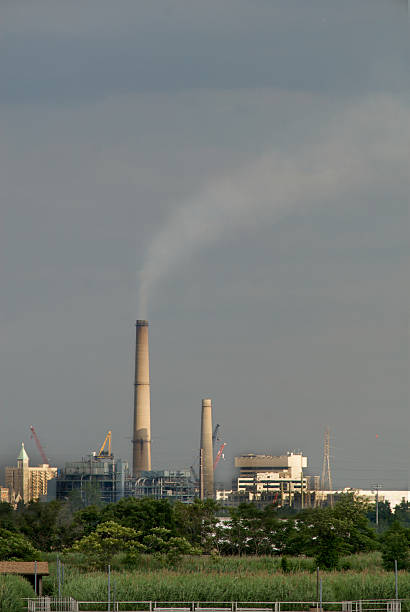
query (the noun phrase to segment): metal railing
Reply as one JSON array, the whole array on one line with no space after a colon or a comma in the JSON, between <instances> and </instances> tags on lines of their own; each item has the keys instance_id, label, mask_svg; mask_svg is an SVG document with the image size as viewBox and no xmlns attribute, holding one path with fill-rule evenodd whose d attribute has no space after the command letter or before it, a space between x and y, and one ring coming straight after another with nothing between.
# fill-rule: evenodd
<instances>
[{"instance_id":1,"label":"metal railing","mask_svg":"<svg viewBox=\"0 0 410 612\"><path fill-rule=\"evenodd\" d=\"M66 608L56 607L46 608L36 607L28 608L30 612L56 611L60 612L95 612L100 611L123 612L403 612L410 609L410 601L406 600L402 607L403 600L364 600L331 602L305 601L284 602L278 601L266 602L241 602L237 601L219 602L180 601L174 602L166 601L133 601L81 601L75 602L77 607Z\"/></svg>"},{"instance_id":2,"label":"metal railing","mask_svg":"<svg viewBox=\"0 0 410 612\"><path fill-rule=\"evenodd\" d=\"M28 612L78 612L78 602L70 597L60 597L56 598L48 597L39 597L35 599L28 599L27 604L27 608Z\"/></svg>"},{"instance_id":3,"label":"metal railing","mask_svg":"<svg viewBox=\"0 0 410 612\"><path fill-rule=\"evenodd\" d=\"M363 600L330 602L302 601L287 601L241 602L237 601L219 602L180 601L174 602L166 601L76 601L72 598L62 598L41 597L27 600L27 612L95 612L99 611L124 612L401 612L405 610L410 610L410 601L397 599L385 600Z\"/></svg>"}]
</instances>

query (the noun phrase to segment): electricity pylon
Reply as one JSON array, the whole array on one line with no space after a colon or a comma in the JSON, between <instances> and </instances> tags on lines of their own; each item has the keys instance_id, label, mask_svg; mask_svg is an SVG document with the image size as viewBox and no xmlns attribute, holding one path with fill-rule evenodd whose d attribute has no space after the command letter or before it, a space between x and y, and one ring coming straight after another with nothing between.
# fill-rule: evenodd
<instances>
[{"instance_id":1,"label":"electricity pylon","mask_svg":"<svg viewBox=\"0 0 410 612\"><path fill-rule=\"evenodd\" d=\"M320 484L322 491L327 490L332 491L333 489L331 472L330 461L330 429L327 427L325 430L324 438L323 455L323 463L321 479ZM330 504L333 508L333 495L331 492L330 497Z\"/></svg>"}]
</instances>

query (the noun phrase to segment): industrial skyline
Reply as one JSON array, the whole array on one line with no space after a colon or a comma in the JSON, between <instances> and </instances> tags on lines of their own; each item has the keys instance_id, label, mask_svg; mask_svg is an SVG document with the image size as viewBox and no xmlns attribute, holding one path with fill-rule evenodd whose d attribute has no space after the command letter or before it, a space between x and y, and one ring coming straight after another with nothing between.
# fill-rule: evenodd
<instances>
[{"instance_id":1,"label":"industrial skyline","mask_svg":"<svg viewBox=\"0 0 410 612\"><path fill-rule=\"evenodd\" d=\"M24 2L6 2L2 12L2 43L8 52L0 54L0 77L4 86L0 101L1 258L0 361L0 466L14 465L17 449L23 440L34 464L41 460L29 436L32 423L53 466L84 456L111 430L114 451L132 466L136 319L150 321L151 439L138 438L156 470L190 467L199 450L201 398L212 398L214 419L223 426L223 441L228 443L215 480L230 483L234 456L250 452L275 454L302 448L313 473L322 474L324 428L329 426L332 485L381 483L394 489L408 489L408 193L409 91L408 68L408 13L398 1L368 0L250 3L245 0L165 3L121 1L121 7L106 0L75 3Z\"/></svg>"}]
</instances>

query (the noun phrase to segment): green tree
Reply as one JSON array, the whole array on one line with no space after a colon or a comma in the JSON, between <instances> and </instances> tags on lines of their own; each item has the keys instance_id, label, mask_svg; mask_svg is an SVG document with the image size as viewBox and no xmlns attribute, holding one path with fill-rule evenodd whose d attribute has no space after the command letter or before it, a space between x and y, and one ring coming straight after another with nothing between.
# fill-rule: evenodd
<instances>
[{"instance_id":1,"label":"green tree","mask_svg":"<svg viewBox=\"0 0 410 612\"><path fill-rule=\"evenodd\" d=\"M288 518L290 519L280 521L276 532L274 544L277 554L288 555L299 555L306 552L307 546L304 536L303 530L296 526L296 518Z\"/></svg>"},{"instance_id":2,"label":"green tree","mask_svg":"<svg viewBox=\"0 0 410 612\"><path fill-rule=\"evenodd\" d=\"M267 506L262 510L257 508L254 503L241 503L238 507L231 510L231 518L225 528L225 541L224 549L231 554L245 554L266 555L273 554L276 548L279 526L279 522L277 518L276 511L271 505Z\"/></svg>"},{"instance_id":3,"label":"green tree","mask_svg":"<svg viewBox=\"0 0 410 612\"><path fill-rule=\"evenodd\" d=\"M175 533L174 516L173 507L168 500L157 500L149 498L145 498L138 500L129 496L129 498L123 498L115 503L109 504L102 509L101 517L103 521L112 520L124 526L133 528L147 535L154 527L169 529L173 534Z\"/></svg>"},{"instance_id":4,"label":"green tree","mask_svg":"<svg viewBox=\"0 0 410 612\"><path fill-rule=\"evenodd\" d=\"M138 541L141 534L131 528L125 527L113 521L109 521L99 524L95 531L78 541L73 545L72 550L84 554L87 558L90 564L97 567L103 567L111 562L113 557L120 552L125 552L135 554L146 550L145 546Z\"/></svg>"},{"instance_id":5,"label":"green tree","mask_svg":"<svg viewBox=\"0 0 410 612\"><path fill-rule=\"evenodd\" d=\"M343 535L348 531L348 522L335 517L332 508L328 507L319 510L319 508L304 512L297 520L296 525L296 536L294 536L294 547L299 553L304 553L314 557L318 567L325 569L333 569L337 567L340 556L349 551Z\"/></svg>"},{"instance_id":6,"label":"green tree","mask_svg":"<svg viewBox=\"0 0 410 612\"><path fill-rule=\"evenodd\" d=\"M406 527L410 527L410 503L403 500L400 504L395 506L394 513L394 518L399 521L402 525Z\"/></svg>"},{"instance_id":7,"label":"green tree","mask_svg":"<svg viewBox=\"0 0 410 612\"><path fill-rule=\"evenodd\" d=\"M218 520L216 517L216 513L219 508L219 504L213 500L209 500L201 501L196 498L192 504L184 504L180 502L176 503L174 509L176 536L185 537L192 546L201 548L208 553L212 551L216 545L216 527Z\"/></svg>"},{"instance_id":8,"label":"green tree","mask_svg":"<svg viewBox=\"0 0 410 612\"><path fill-rule=\"evenodd\" d=\"M379 531L383 531L391 525L394 520L394 516L391 509L389 501L382 501L378 503L378 515ZM367 517L373 526L376 526L376 504L370 504L367 513Z\"/></svg>"},{"instance_id":9,"label":"green tree","mask_svg":"<svg viewBox=\"0 0 410 612\"><path fill-rule=\"evenodd\" d=\"M157 555L165 555L166 559L168 563L175 564L182 556L186 555L201 554L201 549L192 546L185 537L177 537L173 536L171 531L167 529L158 527L152 529L150 534L144 536L142 541L145 547L147 553L153 553Z\"/></svg>"},{"instance_id":10,"label":"green tree","mask_svg":"<svg viewBox=\"0 0 410 612\"><path fill-rule=\"evenodd\" d=\"M174 565L180 560L182 556L193 555L197 555L201 554L201 549L197 547L193 547L184 537L171 537L168 541L166 551L167 560L170 565Z\"/></svg>"},{"instance_id":11,"label":"green tree","mask_svg":"<svg viewBox=\"0 0 410 612\"><path fill-rule=\"evenodd\" d=\"M12 506L6 502L0 502L0 528L6 529L10 531L16 531L15 522L15 513Z\"/></svg>"},{"instance_id":12,"label":"green tree","mask_svg":"<svg viewBox=\"0 0 410 612\"><path fill-rule=\"evenodd\" d=\"M410 532L410 529L404 527L396 520L389 529L381 536L382 546L382 559L383 565L386 570L394 570L395 564L393 563L397 560L398 569L408 569L409 565Z\"/></svg>"},{"instance_id":13,"label":"green tree","mask_svg":"<svg viewBox=\"0 0 410 612\"><path fill-rule=\"evenodd\" d=\"M40 553L37 551L29 540L21 534L0 528L0 560L6 560L11 561L16 560L29 561L33 561L40 558Z\"/></svg>"},{"instance_id":14,"label":"green tree","mask_svg":"<svg viewBox=\"0 0 410 612\"><path fill-rule=\"evenodd\" d=\"M60 548L60 528L58 522L58 517L63 505L61 501L43 502L34 501L20 507L17 511L16 519L16 526L20 532L30 539L34 546L43 551L50 551Z\"/></svg>"},{"instance_id":15,"label":"green tree","mask_svg":"<svg viewBox=\"0 0 410 612\"><path fill-rule=\"evenodd\" d=\"M71 528L75 535L74 539L79 539L84 536L89 535L94 531L102 521L102 516L101 509L97 506L91 505L87 507L77 511L74 515L71 526Z\"/></svg>"},{"instance_id":16,"label":"green tree","mask_svg":"<svg viewBox=\"0 0 410 612\"><path fill-rule=\"evenodd\" d=\"M368 514L369 507L368 503L360 499L356 499L352 493L341 495L332 512L333 516L340 521L340 525L343 525L341 534L346 544L348 551L353 554L361 552L366 552L374 550L378 547L377 536L375 531L369 524L367 513Z\"/></svg>"}]
</instances>

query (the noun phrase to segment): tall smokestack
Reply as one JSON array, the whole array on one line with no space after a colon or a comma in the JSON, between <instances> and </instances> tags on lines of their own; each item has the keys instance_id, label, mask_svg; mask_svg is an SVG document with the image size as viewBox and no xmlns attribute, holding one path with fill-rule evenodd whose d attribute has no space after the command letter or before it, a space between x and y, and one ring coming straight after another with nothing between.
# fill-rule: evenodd
<instances>
[{"instance_id":1,"label":"tall smokestack","mask_svg":"<svg viewBox=\"0 0 410 612\"><path fill-rule=\"evenodd\" d=\"M214 498L214 473L213 466L212 415L212 399L202 399L201 432L200 461L200 483L201 499Z\"/></svg>"},{"instance_id":2,"label":"tall smokestack","mask_svg":"<svg viewBox=\"0 0 410 612\"><path fill-rule=\"evenodd\" d=\"M133 454L133 475L136 476L142 471L151 470L151 438L150 415L150 388L149 365L148 321L144 320L136 320L136 327L135 379L134 402Z\"/></svg>"}]
</instances>

